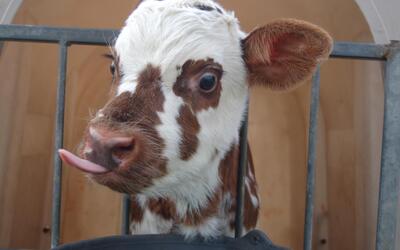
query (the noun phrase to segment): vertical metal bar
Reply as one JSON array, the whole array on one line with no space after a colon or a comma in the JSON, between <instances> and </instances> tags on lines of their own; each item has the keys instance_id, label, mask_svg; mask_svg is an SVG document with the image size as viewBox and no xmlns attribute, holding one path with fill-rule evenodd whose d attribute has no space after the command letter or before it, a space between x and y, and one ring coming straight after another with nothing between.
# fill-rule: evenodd
<instances>
[{"instance_id":1,"label":"vertical metal bar","mask_svg":"<svg viewBox=\"0 0 400 250\"><path fill-rule=\"evenodd\" d=\"M247 144L248 122L248 102L247 100L245 113L243 123L240 130L240 143L239 148L240 152L239 157L238 176L237 181L237 193L236 202L235 225L235 238L241 237L243 233L243 220L244 206L245 184L245 179L247 168L248 163L247 158Z\"/></svg>"},{"instance_id":2,"label":"vertical metal bar","mask_svg":"<svg viewBox=\"0 0 400 250\"><path fill-rule=\"evenodd\" d=\"M384 120L381 159L381 167L379 196L378 219L376 245L376 250L395 250L396 244L396 234L400 233L397 229L397 219L399 192L400 170L400 42L391 44L389 51L385 68L385 81Z\"/></svg>"},{"instance_id":3,"label":"vertical metal bar","mask_svg":"<svg viewBox=\"0 0 400 250\"><path fill-rule=\"evenodd\" d=\"M59 245L60 237L60 219L61 203L61 199L62 163L60 158L58 154L58 150L62 148L63 144L64 120L65 98L66 68L67 70L67 55L68 45L66 41L60 41L59 46L59 73L57 89L56 123L55 130L54 158L53 188L52 215L52 220L51 247L53 248Z\"/></svg>"},{"instance_id":4,"label":"vertical metal bar","mask_svg":"<svg viewBox=\"0 0 400 250\"><path fill-rule=\"evenodd\" d=\"M121 234L126 235L130 234L129 233L130 221L130 195L126 194L123 194L122 201L122 207L121 230Z\"/></svg>"},{"instance_id":5,"label":"vertical metal bar","mask_svg":"<svg viewBox=\"0 0 400 250\"><path fill-rule=\"evenodd\" d=\"M316 153L317 133L318 111L319 102L320 82L320 69L318 68L313 78L312 85L311 94L311 98L309 122L308 147L307 177L306 190L306 208L305 213L304 236L304 240L303 244L304 250L311 250L312 246L313 219L314 202L315 176L315 165Z\"/></svg>"}]
</instances>

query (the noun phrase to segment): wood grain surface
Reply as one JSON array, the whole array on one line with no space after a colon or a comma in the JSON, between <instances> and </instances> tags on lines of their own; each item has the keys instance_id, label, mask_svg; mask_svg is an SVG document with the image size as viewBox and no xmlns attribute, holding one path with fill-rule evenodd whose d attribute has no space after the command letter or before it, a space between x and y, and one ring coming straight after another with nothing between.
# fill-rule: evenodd
<instances>
[{"instance_id":1,"label":"wood grain surface","mask_svg":"<svg viewBox=\"0 0 400 250\"><path fill-rule=\"evenodd\" d=\"M383 101L383 89L380 64L376 62L335 60L325 63L322 69L317 156L317 184L314 235L314 249L368 250L373 249L375 236L377 189L379 172ZM0 248L48 249L51 206L52 153L58 54L57 47L39 44L5 43L0 56L0 171ZM274 242L295 249L301 249L303 233L310 82L295 90L287 92L274 92L258 87L251 90L249 139L253 153L262 201L262 207L259 228L267 232ZM357 6L352 1L338 0L291 0L273 1L251 0L225 0L220 2L228 9L234 10L245 30L250 31L255 27L277 18L288 17L303 19L320 25L329 31L336 40L357 41L373 41L368 26ZM84 175L74 169L63 167L62 243L119 233L121 195L88 181ZM65 148L75 150L91 113L103 105L108 97L110 79L107 60L101 56L108 48L91 46L72 46L69 51L69 59L67 77L67 103L65 125ZM119 28L138 1L128 0L111 1L101 0L37 0L24 1L13 23L90 28Z\"/></svg>"}]
</instances>

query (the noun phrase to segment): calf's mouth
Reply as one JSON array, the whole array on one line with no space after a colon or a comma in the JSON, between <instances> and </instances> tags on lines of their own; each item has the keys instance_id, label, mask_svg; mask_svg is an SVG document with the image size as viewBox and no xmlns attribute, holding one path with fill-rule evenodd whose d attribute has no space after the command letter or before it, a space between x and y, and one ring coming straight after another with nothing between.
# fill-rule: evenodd
<instances>
[{"instance_id":1,"label":"calf's mouth","mask_svg":"<svg viewBox=\"0 0 400 250\"><path fill-rule=\"evenodd\" d=\"M97 164L85 159L83 159L64 149L61 149L58 151L61 159L66 163L77 168L78 169L84 172L92 174L103 174L111 171L111 170Z\"/></svg>"}]
</instances>

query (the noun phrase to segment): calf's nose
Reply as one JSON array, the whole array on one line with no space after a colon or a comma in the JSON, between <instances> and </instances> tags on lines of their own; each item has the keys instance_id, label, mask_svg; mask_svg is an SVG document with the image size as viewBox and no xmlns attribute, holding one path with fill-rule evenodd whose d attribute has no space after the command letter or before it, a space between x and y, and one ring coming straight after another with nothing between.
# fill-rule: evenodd
<instances>
[{"instance_id":1,"label":"calf's nose","mask_svg":"<svg viewBox=\"0 0 400 250\"><path fill-rule=\"evenodd\" d=\"M130 135L131 136L126 136L116 135L111 132L101 132L93 127L89 128L89 133L84 151L83 153L86 159L92 162L111 170L120 166L128 157L132 155L132 154L135 149L135 137Z\"/></svg>"}]
</instances>

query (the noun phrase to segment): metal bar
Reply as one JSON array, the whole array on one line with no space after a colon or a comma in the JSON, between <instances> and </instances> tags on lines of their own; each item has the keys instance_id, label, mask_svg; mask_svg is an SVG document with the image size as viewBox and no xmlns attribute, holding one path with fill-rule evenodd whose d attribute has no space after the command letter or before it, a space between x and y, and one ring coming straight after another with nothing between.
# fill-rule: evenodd
<instances>
[{"instance_id":1,"label":"metal bar","mask_svg":"<svg viewBox=\"0 0 400 250\"><path fill-rule=\"evenodd\" d=\"M60 28L41 26L19 25L0 25L0 40L35 42L54 43L58 43L61 41L66 41L70 44L102 45L112 44L115 39L118 35L120 31L107 29L89 29L67 28Z\"/></svg>"},{"instance_id":2,"label":"metal bar","mask_svg":"<svg viewBox=\"0 0 400 250\"><path fill-rule=\"evenodd\" d=\"M103 29L89 29L67 28L59 28L43 26L17 25L0 25L0 40L38 42L57 43L61 40L67 41L71 44L105 45L112 44L115 39L119 34L119 30ZM336 58L350 58L357 59L380 60L384 60L387 53L387 47L382 45L363 43L335 42L331 57Z\"/></svg>"},{"instance_id":3,"label":"metal bar","mask_svg":"<svg viewBox=\"0 0 400 250\"><path fill-rule=\"evenodd\" d=\"M311 92L311 100L310 109L309 124L308 147L307 177L306 192L306 209L305 213L304 236L304 240L303 244L304 250L311 250L312 248L313 219L314 205L315 177L315 171L316 149L317 138L318 110L319 103L320 83L320 69L318 68L313 78Z\"/></svg>"},{"instance_id":4,"label":"metal bar","mask_svg":"<svg viewBox=\"0 0 400 250\"><path fill-rule=\"evenodd\" d=\"M63 144L64 121L65 99L65 85L66 81L67 59L68 45L66 41L60 41L59 46L60 46L59 57L59 73L57 95L56 117L54 153L54 162L53 185L52 217L51 246L53 248L59 245L60 240L60 223L61 201L62 162L58 154L58 150L62 148Z\"/></svg>"},{"instance_id":5,"label":"metal bar","mask_svg":"<svg viewBox=\"0 0 400 250\"><path fill-rule=\"evenodd\" d=\"M397 218L398 208L400 173L400 42L392 44L385 67L385 80L384 121L381 160L381 168L379 194L378 219L376 245L377 250L396 250L396 235L400 233L397 229Z\"/></svg>"},{"instance_id":6,"label":"metal bar","mask_svg":"<svg viewBox=\"0 0 400 250\"><path fill-rule=\"evenodd\" d=\"M333 50L330 57L335 58L349 58L354 59L377 60L386 60L386 55L389 48L385 45L374 44L362 43L340 42L335 42Z\"/></svg>"},{"instance_id":7,"label":"metal bar","mask_svg":"<svg viewBox=\"0 0 400 250\"><path fill-rule=\"evenodd\" d=\"M244 117L243 123L240 130L239 159L238 173L237 182L237 194L236 201L235 224L235 238L241 237L243 233L243 222L244 206L245 184L245 179L247 168L248 163L247 156L247 147L248 119L248 100L246 104L246 109Z\"/></svg>"},{"instance_id":8,"label":"metal bar","mask_svg":"<svg viewBox=\"0 0 400 250\"><path fill-rule=\"evenodd\" d=\"M125 235L129 235L130 233L129 226L130 228L130 195L126 194L123 194L122 201L122 207L121 230L121 234Z\"/></svg>"}]
</instances>

